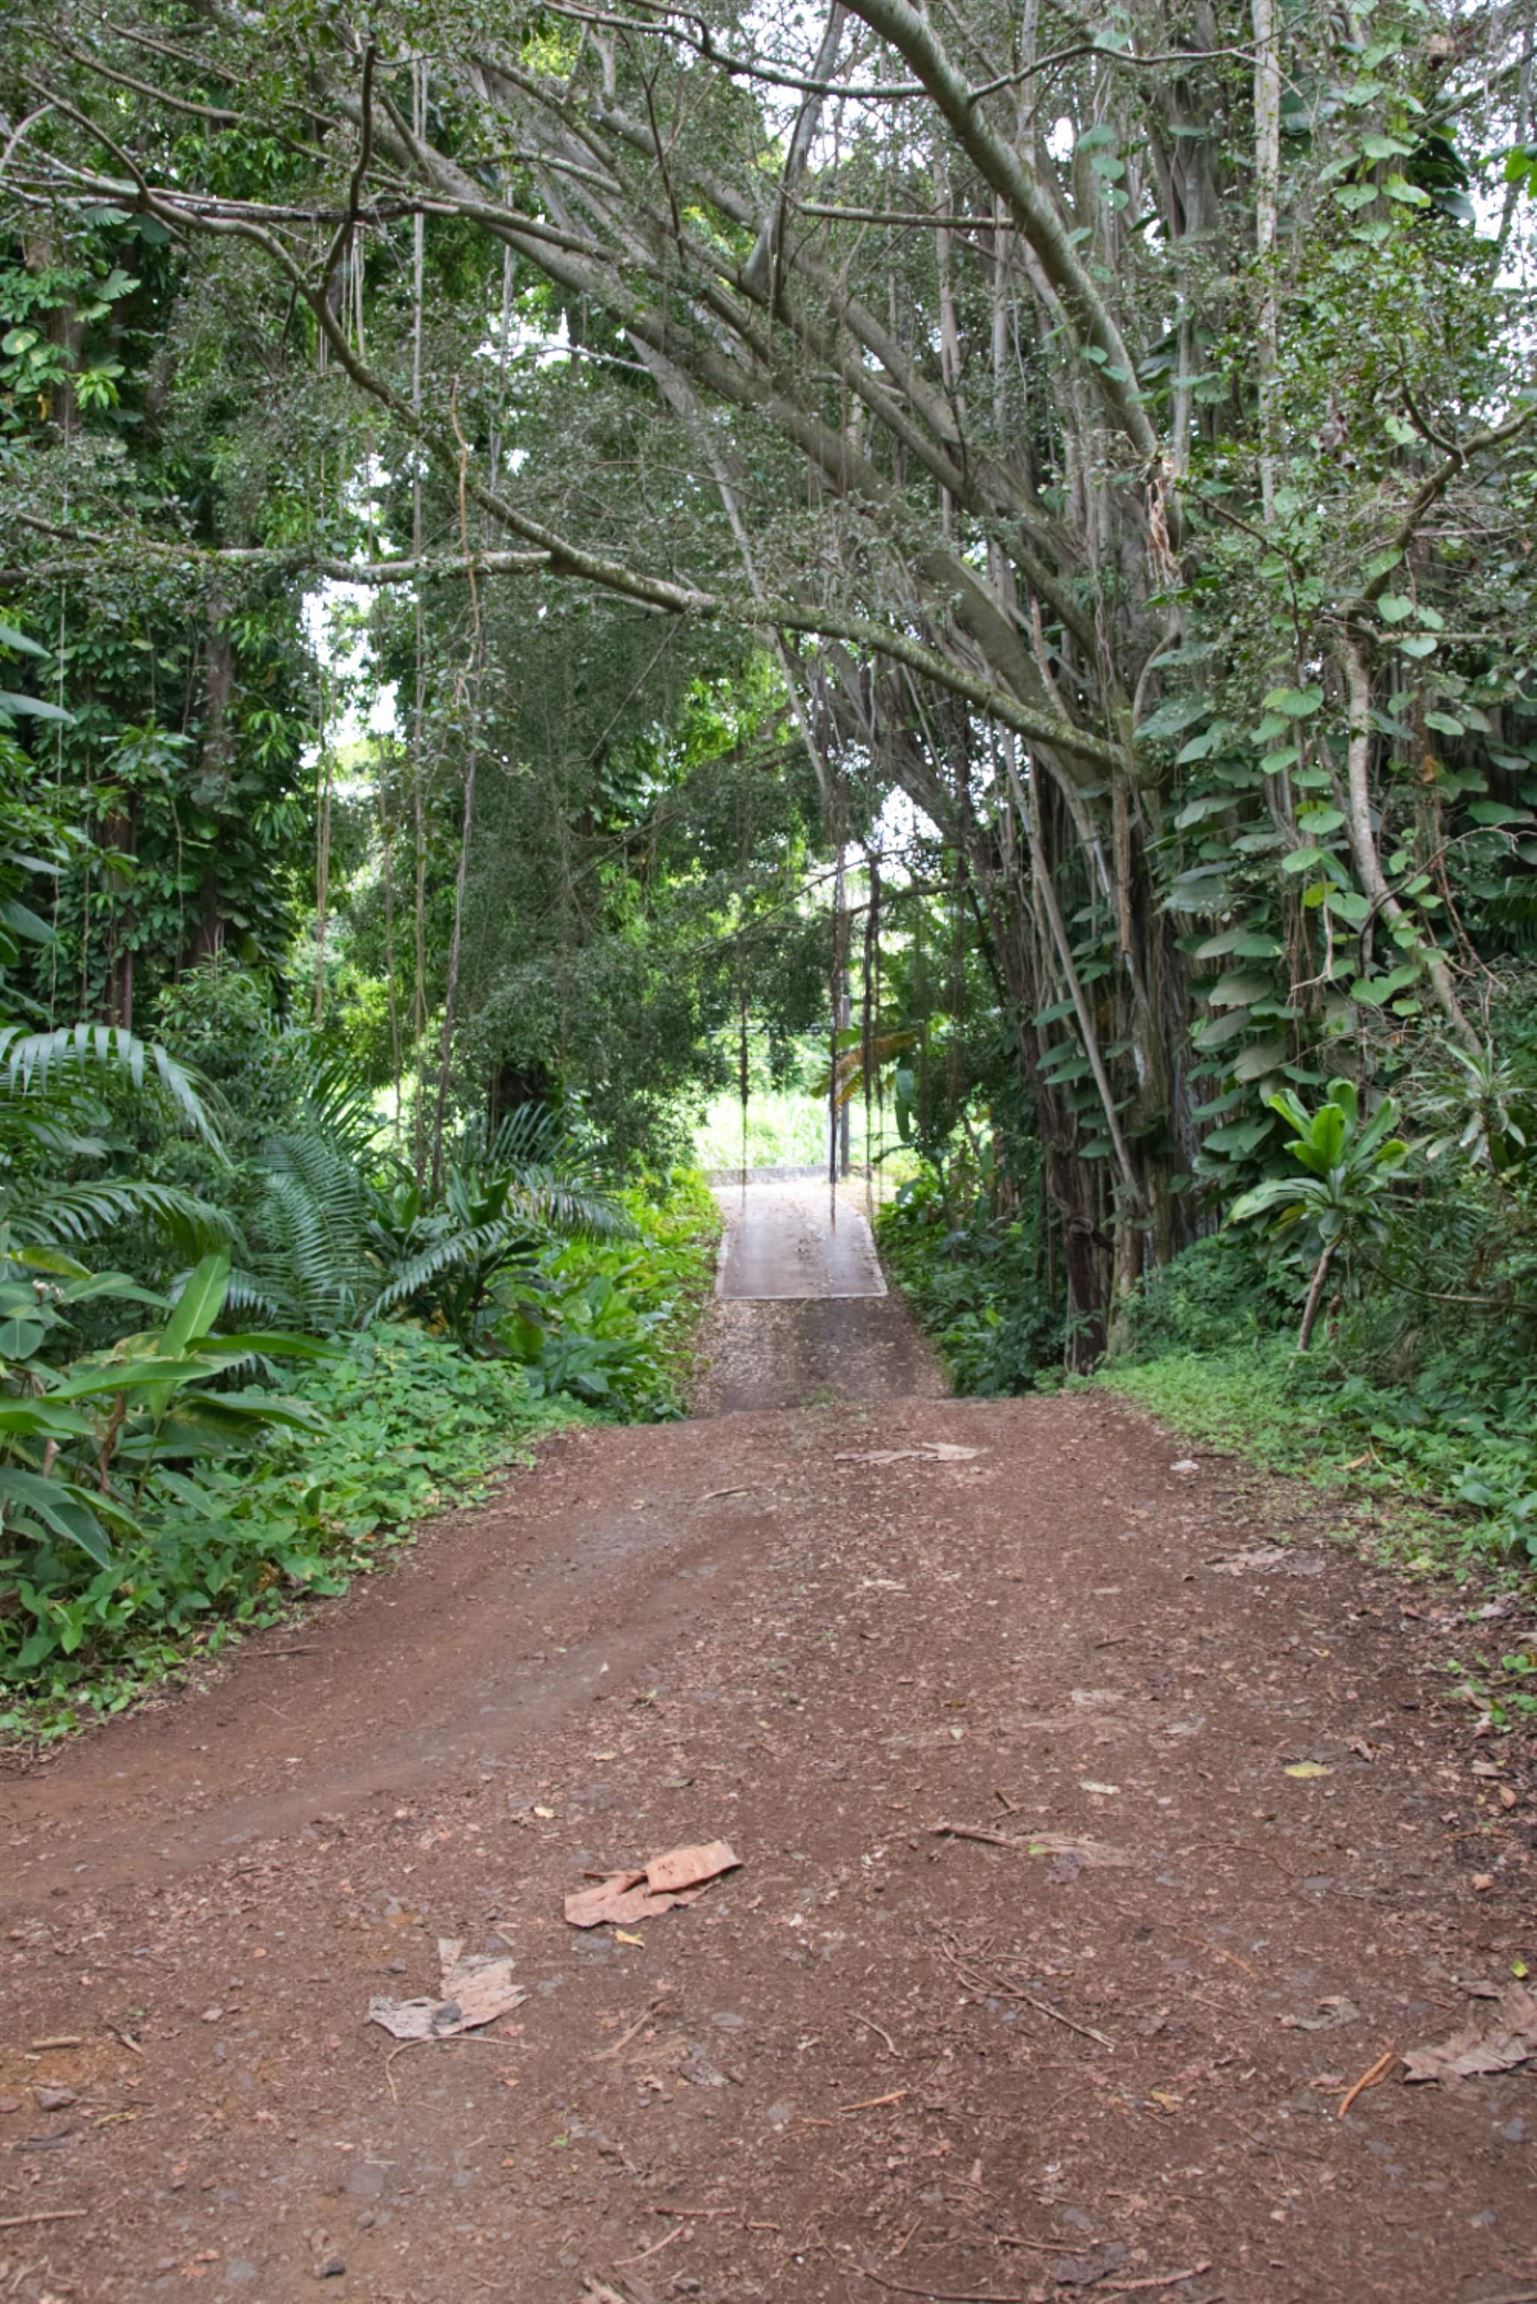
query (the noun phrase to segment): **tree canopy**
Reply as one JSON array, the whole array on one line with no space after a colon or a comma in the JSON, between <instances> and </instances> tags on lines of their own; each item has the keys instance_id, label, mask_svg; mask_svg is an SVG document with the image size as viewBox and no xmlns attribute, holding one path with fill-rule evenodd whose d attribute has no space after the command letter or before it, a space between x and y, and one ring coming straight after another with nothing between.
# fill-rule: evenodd
<instances>
[{"instance_id":1,"label":"tree canopy","mask_svg":"<svg viewBox=\"0 0 1537 2304\"><path fill-rule=\"evenodd\" d=\"M803 1023L840 954L810 955L785 902L820 854L874 840L894 790L932 831L997 1024L991 1062L1037 1145L1076 1350L1093 1357L1112 1306L1284 1146L1274 1095L1392 1071L1422 1031L1486 1062L1491 968L1531 936L1537 785L1529 690L1531 8L1392 0L1366 6L864 4L770 13L577 0L513 9L145 6L128 24L73 4L21 17L5 87L7 489L15 510L9 581L73 720L26 742L88 780L93 955L71 956L84 1002L130 1021L129 959L172 976L201 937L259 955L279 908L296 804L319 826L322 944L330 842L353 820L353 943L389 994L372 1023L378 1069L422 1067L433 1044L460 1099L575 1066L615 1126L687 1075L743 990L794 979ZM313 768L295 724L328 708L299 603L325 580L361 587L369 677L394 681L395 723L350 783ZM90 752L96 695L113 717L110 764Z\"/></svg>"}]
</instances>

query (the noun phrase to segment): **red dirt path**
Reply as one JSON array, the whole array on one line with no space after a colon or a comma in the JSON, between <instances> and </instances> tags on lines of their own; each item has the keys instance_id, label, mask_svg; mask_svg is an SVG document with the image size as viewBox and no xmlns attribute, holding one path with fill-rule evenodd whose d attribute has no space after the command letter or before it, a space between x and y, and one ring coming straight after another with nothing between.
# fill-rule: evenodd
<instances>
[{"instance_id":1,"label":"red dirt path","mask_svg":"<svg viewBox=\"0 0 1537 2304\"><path fill-rule=\"evenodd\" d=\"M1342 2091L1381 2056L1455 2031L1474 1985L1533 1961L1533 1806L1510 1759L1444 1698L1442 1605L1325 1548L1317 1511L1205 1458L1193 1474L1151 1425L1098 1395L997 1403L883 1396L561 1436L487 1508L435 1528L396 1569L246 1647L208 1689L149 1709L0 1784L0 2296L90 2304L190 2295L393 2304L822 2300L1150 2296L1195 2304L1311 2304L1324 2296L1476 2304L1537 2295L1537 2078L1530 2069L1445 2089L1385 2081L1336 2118ZM364 2020L370 1995L431 1990L439 1935L512 1955L530 1999L491 2035L404 2051ZM628 1945L565 1927L561 1901L585 1872L724 1834L744 1866ZM824 1304L792 1360L820 1397L841 1364ZM922 1381L910 1337L881 1358L861 1328L846 1366ZM1283 1564L1219 1566L1271 1535L1279 1512L1299 1539ZM739 1324L723 1395L757 1398ZM998 1831L1015 1846L934 1836L942 1822ZM862 1460L933 1440L974 1455Z\"/></svg>"}]
</instances>

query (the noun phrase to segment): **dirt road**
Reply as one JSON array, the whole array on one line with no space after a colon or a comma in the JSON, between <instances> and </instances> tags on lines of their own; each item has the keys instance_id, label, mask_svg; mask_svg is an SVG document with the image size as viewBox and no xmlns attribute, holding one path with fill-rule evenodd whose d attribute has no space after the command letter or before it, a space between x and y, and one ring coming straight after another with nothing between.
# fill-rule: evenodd
<instances>
[{"instance_id":1,"label":"dirt road","mask_svg":"<svg viewBox=\"0 0 1537 2304\"><path fill-rule=\"evenodd\" d=\"M251 1643L211 1687L123 1722L1 1785L0 2296L97 2304L188 2295L396 2304L625 2304L1146 2296L1195 2304L1312 2304L1324 2296L1480 2304L1537 2294L1536 2081L1530 2068L1441 2088L1386 2078L1337 2116L1347 2089L1387 2054L1449 2035L1531 1960L1533 1808L1509 1755L1444 1698L1451 1604L1372 1575L1325 1545L1327 1524L1209 1459L1195 1467L1150 1426L1096 1395L1002 1403L947 1400L895 1299L717 1306L714 1413L679 1426L566 1434L482 1512L438 1525L397 1569ZM402 2049L366 2017L371 1996L434 1993L439 1937L512 1958L527 2001L489 2031ZM594 1872L723 1834L743 1863L695 1902L626 1932L566 1927L562 1900Z\"/></svg>"}]
</instances>

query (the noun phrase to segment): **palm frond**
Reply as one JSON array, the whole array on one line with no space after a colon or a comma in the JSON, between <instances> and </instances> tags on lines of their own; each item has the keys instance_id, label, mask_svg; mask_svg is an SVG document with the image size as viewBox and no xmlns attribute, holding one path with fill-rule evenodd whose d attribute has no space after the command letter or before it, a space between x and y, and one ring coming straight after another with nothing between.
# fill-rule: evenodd
<instances>
[{"instance_id":1,"label":"palm frond","mask_svg":"<svg viewBox=\"0 0 1537 2304\"><path fill-rule=\"evenodd\" d=\"M177 1188L148 1179L106 1179L51 1190L30 1190L8 1214L16 1238L39 1246L67 1241L83 1243L123 1223L147 1219L165 1225L182 1249L200 1254L230 1243L236 1234L232 1218L224 1211Z\"/></svg>"},{"instance_id":2,"label":"palm frond","mask_svg":"<svg viewBox=\"0 0 1537 2304\"><path fill-rule=\"evenodd\" d=\"M501 1220L443 1236L399 1265L369 1306L362 1324L367 1325L405 1303L454 1271L468 1271L478 1263L505 1256L525 1227Z\"/></svg>"},{"instance_id":3,"label":"palm frond","mask_svg":"<svg viewBox=\"0 0 1537 2304\"><path fill-rule=\"evenodd\" d=\"M0 1025L0 1075L11 1097L44 1096L60 1075L90 1067L116 1072L141 1092L152 1075L189 1127L217 1149L223 1150L208 1110L202 1084L160 1045L146 1042L124 1027L82 1021L71 1026L32 1033L15 1024Z\"/></svg>"},{"instance_id":4,"label":"palm frond","mask_svg":"<svg viewBox=\"0 0 1537 2304\"><path fill-rule=\"evenodd\" d=\"M531 1228L563 1237L615 1240L637 1237L636 1226L621 1206L608 1194L563 1172L529 1166L509 1182L504 1203L509 1219L516 1217Z\"/></svg>"},{"instance_id":5,"label":"palm frond","mask_svg":"<svg viewBox=\"0 0 1537 2304\"><path fill-rule=\"evenodd\" d=\"M264 1148L264 1189L252 1226L251 1281L290 1319L323 1333L353 1324L377 1290L380 1268L367 1247L372 1205L365 1180L348 1146L315 1129L289 1131Z\"/></svg>"}]
</instances>

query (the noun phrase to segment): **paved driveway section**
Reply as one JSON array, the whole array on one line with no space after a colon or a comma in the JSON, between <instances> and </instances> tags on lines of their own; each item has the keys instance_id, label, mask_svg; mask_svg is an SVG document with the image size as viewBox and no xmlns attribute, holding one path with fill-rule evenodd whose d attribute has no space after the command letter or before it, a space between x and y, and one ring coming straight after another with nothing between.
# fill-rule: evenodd
<instances>
[{"instance_id":1,"label":"paved driveway section","mask_svg":"<svg viewBox=\"0 0 1537 2304\"><path fill-rule=\"evenodd\" d=\"M862 1186L833 1187L826 1179L750 1180L715 1186L726 1224L717 1276L717 1294L724 1299L763 1301L885 1296L886 1290L864 1206Z\"/></svg>"}]
</instances>

